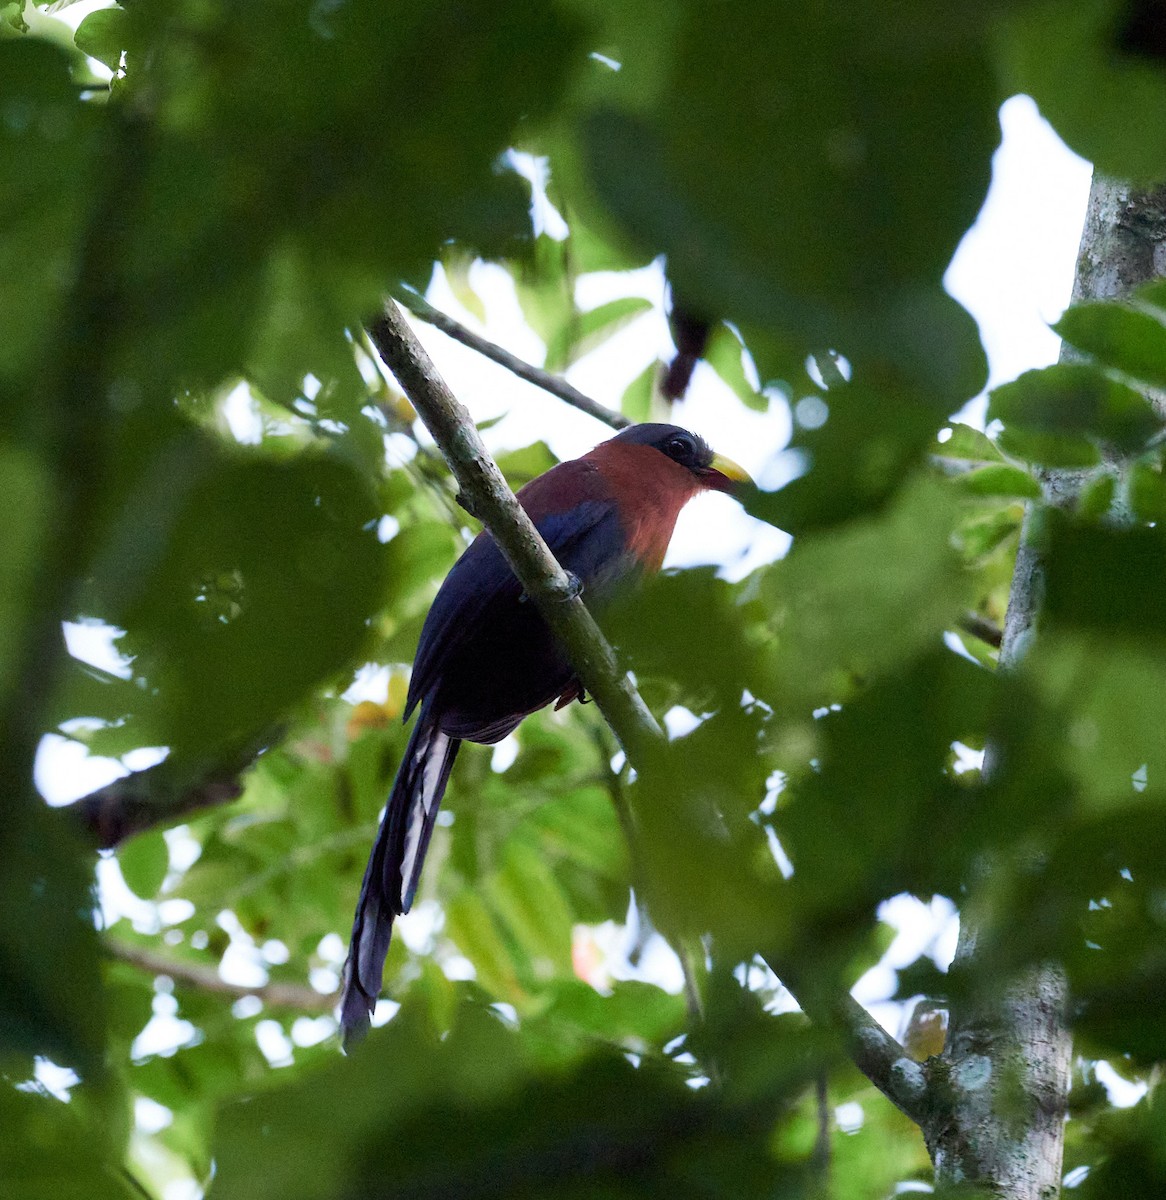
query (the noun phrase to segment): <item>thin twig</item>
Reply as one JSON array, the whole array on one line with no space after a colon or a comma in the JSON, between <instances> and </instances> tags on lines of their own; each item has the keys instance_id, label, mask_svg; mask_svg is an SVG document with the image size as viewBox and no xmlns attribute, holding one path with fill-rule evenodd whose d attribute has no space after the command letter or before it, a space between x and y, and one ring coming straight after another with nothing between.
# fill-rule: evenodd
<instances>
[{"instance_id":1,"label":"thin twig","mask_svg":"<svg viewBox=\"0 0 1166 1200\"><path fill-rule=\"evenodd\" d=\"M318 992L307 986L277 982L272 982L259 986L248 986L231 983L223 979L216 968L182 961L108 937L103 942L104 951L111 957L139 968L153 975L164 975L176 982L204 992L226 996L236 999L253 996L262 1001L266 1007L297 1010L307 1013L332 1013L336 998Z\"/></svg>"},{"instance_id":2,"label":"thin twig","mask_svg":"<svg viewBox=\"0 0 1166 1200\"><path fill-rule=\"evenodd\" d=\"M626 674L620 670L612 649L527 514L518 503L483 444L469 413L453 396L396 305L391 301L367 329L374 343L444 454L460 486L502 551L522 585L564 647L587 693L593 697L636 769L666 748L666 738ZM774 969L812 1021L840 1033L854 1062L889 1099L920 1124L928 1115L930 1097L926 1072L848 993L826 992L811 984L801 987L796 972Z\"/></svg>"},{"instance_id":3,"label":"thin twig","mask_svg":"<svg viewBox=\"0 0 1166 1200\"><path fill-rule=\"evenodd\" d=\"M1003 634L1001 628L995 623L975 612L968 611L959 618L957 623L960 629L997 650L1001 647Z\"/></svg>"},{"instance_id":4,"label":"thin twig","mask_svg":"<svg viewBox=\"0 0 1166 1200\"><path fill-rule=\"evenodd\" d=\"M402 289L397 297L415 316L438 329L448 336L506 368L519 377L556 396L568 404L616 429L625 428L632 423L628 418L596 401L572 386L559 376L528 363L501 347L469 329L452 317L432 306L415 292Z\"/></svg>"}]
</instances>

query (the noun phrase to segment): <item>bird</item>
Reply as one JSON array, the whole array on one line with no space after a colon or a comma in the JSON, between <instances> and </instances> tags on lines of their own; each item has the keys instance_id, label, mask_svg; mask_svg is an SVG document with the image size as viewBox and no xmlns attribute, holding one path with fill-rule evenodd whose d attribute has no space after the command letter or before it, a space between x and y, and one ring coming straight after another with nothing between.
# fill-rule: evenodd
<instances>
[{"instance_id":1,"label":"bird","mask_svg":"<svg viewBox=\"0 0 1166 1200\"><path fill-rule=\"evenodd\" d=\"M417 709L418 716L395 777L365 871L356 908L339 1007L342 1039L347 1050L366 1034L380 990L394 919L411 908L440 804L461 742L494 744L512 732L526 716L555 702L555 709L585 697L582 686L562 648L517 579L489 532L483 529L456 561L437 593L422 628L404 709L404 721ZM517 498L594 613L638 578L660 569L681 508L703 490L733 492L752 480L734 461L714 453L701 437L673 424L647 423L630 426L579 458L559 463L521 488Z\"/></svg>"}]
</instances>

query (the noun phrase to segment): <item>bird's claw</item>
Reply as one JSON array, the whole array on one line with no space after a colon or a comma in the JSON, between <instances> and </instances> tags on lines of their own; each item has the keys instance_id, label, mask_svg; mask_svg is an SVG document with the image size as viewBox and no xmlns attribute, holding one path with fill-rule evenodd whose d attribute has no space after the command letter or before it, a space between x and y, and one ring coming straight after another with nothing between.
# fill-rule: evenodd
<instances>
[{"instance_id":1,"label":"bird's claw","mask_svg":"<svg viewBox=\"0 0 1166 1200\"><path fill-rule=\"evenodd\" d=\"M572 572L565 571L565 584L554 588L551 593L553 598L561 602L566 602L578 597L584 592L584 586L582 580ZM527 603L530 599L529 594L524 590L519 596L519 603Z\"/></svg>"},{"instance_id":2,"label":"bird's claw","mask_svg":"<svg viewBox=\"0 0 1166 1200\"><path fill-rule=\"evenodd\" d=\"M562 591L559 597L562 601L569 601L578 597L583 593L584 587L582 580L572 572L565 570L566 582L566 587Z\"/></svg>"}]
</instances>

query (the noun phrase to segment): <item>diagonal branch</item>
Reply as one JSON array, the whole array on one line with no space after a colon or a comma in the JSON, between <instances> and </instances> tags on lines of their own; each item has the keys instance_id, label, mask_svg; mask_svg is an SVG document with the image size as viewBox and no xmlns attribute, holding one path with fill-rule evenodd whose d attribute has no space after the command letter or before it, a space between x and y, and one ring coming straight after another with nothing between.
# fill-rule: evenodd
<instances>
[{"instance_id":1,"label":"diagonal branch","mask_svg":"<svg viewBox=\"0 0 1166 1200\"><path fill-rule=\"evenodd\" d=\"M469 509L487 526L523 587L564 647L587 693L596 700L632 761L663 742L663 733L625 673L620 671L613 652L576 590L576 584L554 557L487 452L469 413L450 391L395 302L389 300L382 314L367 327L370 338L405 392L447 460Z\"/></svg>"},{"instance_id":2,"label":"diagonal branch","mask_svg":"<svg viewBox=\"0 0 1166 1200\"><path fill-rule=\"evenodd\" d=\"M793 965L770 954L764 956L771 968L798 1003L804 1013L814 1024L838 1033L851 1060L879 1091L920 1127L927 1128L936 1106L926 1070L897 1039L890 1035L847 991L827 989L802 979Z\"/></svg>"},{"instance_id":3,"label":"diagonal branch","mask_svg":"<svg viewBox=\"0 0 1166 1200\"><path fill-rule=\"evenodd\" d=\"M1003 632L999 626L980 614L969 610L959 617L957 623L960 630L976 638L997 650L1001 648Z\"/></svg>"},{"instance_id":4,"label":"diagonal branch","mask_svg":"<svg viewBox=\"0 0 1166 1200\"><path fill-rule=\"evenodd\" d=\"M484 446L468 411L456 400L413 333L398 306L389 299L382 315L368 325L368 334L444 454L470 507L489 529L524 588L563 645L587 692L594 698L633 764L641 766L664 746L664 736L630 679L619 669L615 655L580 598L572 593L571 582L514 496ZM929 1110L929 1094L924 1070L847 992L823 998L817 989L796 983L796 972L778 973L811 1020L839 1031L854 1061L873 1083L912 1119L922 1123Z\"/></svg>"},{"instance_id":5,"label":"diagonal branch","mask_svg":"<svg viewBox=\"0 0 1166 1200\"><path fill-rule=\"evenodd\" d=\"M415 292L402 289L398 295L399 301L407 307L413 315L440 330L448 336L474 350L509 370L517 376L554 395L568 404L616 429L622 429L631 424L628 418L601 404L572 386L559 376L528 363L501 347L469 329L452 317L432 306Z\"/></svg>"},{"instance_id":6,"label":"diagonal branch","mask_svg":"<svg viewBox=\"0 0 1166 1200\"><path fill-rule=\"evenodd\" d=\"M304 985L274 982L258 986L233 984L223 979L216 968L208 965L179 961L165 955L112 938L103 939L103 947L108 956L136 967L153 975L165 975L175 982L205 992L237 999L254 995L268 1007L297 1010L306 1013L331 1014L335 1004L335 998Z\"/></svg>"}]
</instances>

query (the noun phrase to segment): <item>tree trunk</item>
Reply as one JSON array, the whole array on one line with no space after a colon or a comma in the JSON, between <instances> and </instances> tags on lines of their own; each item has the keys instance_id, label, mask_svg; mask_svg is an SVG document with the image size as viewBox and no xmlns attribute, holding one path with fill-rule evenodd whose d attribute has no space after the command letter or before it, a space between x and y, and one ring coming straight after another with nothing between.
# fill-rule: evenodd
<instances>
[{"instance_id":1,"label":"tree trunk","mask_svg":"<svg viewBox=\"0 0 1166 1200\"><path fill-rule=\"evenodd\" d=\"M939 1186L971 1185L1010 1200L1051 1200L1059 1195L1072 1046L1066 1019L1067 993L1064 975L1056 964L1037 967L991 1004L953 1006L948 1044L931 1077L946 1096L944 1118L925 1131ZM1073 289L1074 302L1120 297L1141 283L1166 273L1166 189L1143 193L1096 175L1092 185ZM1033 637L1042 592L1044 568L1037 550L1027 535L1033 524L1030 508L1018 551L999 662L1002 670L1012 669ZM1039 473L1046 506L1073 507L1088 472L1050 469ZM954 966L972 978L977 971L975 918L965 911ZM1074 356L1073 350L1062 348L1062 360ZM985 770L992 770L990 750Z\"/></svg>"}]
</instances>

